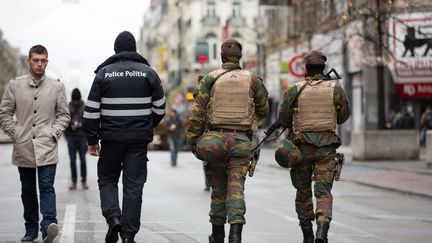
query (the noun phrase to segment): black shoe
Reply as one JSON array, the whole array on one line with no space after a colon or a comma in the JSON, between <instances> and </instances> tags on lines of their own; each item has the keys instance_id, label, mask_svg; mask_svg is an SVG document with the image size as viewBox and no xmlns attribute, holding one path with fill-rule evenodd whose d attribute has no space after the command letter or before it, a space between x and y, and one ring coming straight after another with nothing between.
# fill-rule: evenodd
<instances>
[{"instance_id":1,"label":"black shoe","mask_svg":"<svg viewBox=\"0 0 432 243\"><path fill-rule=\"evenodd\" d=\"M25 234L23 238L20 240L23 242L30 241L34 241L38 236L38 228L34 228L36 229L27 229Z\"/></svg>"},{"instance_id":2,"label":"black shoe","mask_svg":"<svg viewBox=\"0 0 432 243\"><path fill-rule=\"evenodd\" d=\"M121 221L119 217L117 216L113 216L107 220L108 224L108 230L105 238L105 242L108 243L116 243L118 240L118 234L121 230Z\"/></svg>"},{"instance_id":3,"label":"black shoe","mask_svg":"<svg viewBox=\"0 0 432 243\"><path fill-rule=\"evenodd\" d=\"M229 237L229 243L241 243L241 237L243 224L231 224L230 228Z\"/></svg>"},{"instance_id":4,"label":"black shoe","mask_svg":"<svg viewBox=\"0 0 432 243\"><path fill-rule=\"evenodd\" d=\"M316 234L315 243L328 243L327 232L328 234L329 226L329 222L317 222L317 229Z\"/></svg>"},{"instance_id":5,"label":"black shoe","mask_svg":"<svg viewBox=\"0 0 432 243\"><path fill-rule=\"evenodd\" d=\"M313 227L311 222L308 222L304 223L300 223L300 226L302 230L303 234L303 243L314 243L314 236Z\"/></svg>"},{"instance_id":6,"label":"black shoe","mask_svg":"<svg viewBox=\"0 0 432 243\"><path fill-rule=\"evenodd\" d=\"M43 243L49 243L53 242L55 238L58 234L58 225L55 223L51 223L48 227L45 234L44 233L43 239Z\"/></svg>"},{"instance_id":7,"label":"black shoe","mask_svg":"<svg viewBox=\"0 0 432 243\"><path fill-rule=\"evenodd\" d=\"M125 238L125 240L124 238L122 242L125 243L136 243L136 241L134 241L134 238Z\"/></svg>"},{"instance_id":8,"label":"black shoe","mask_svg":"<svg viewBox=\"0 0 432 243\"><path fill-rule=\"evenodd\" d=\"M209 235L209 243L224 243L225 232L224 229L224 225L216 225L212 224L212 233L213 234Z\"/></svg>"}]
</instances>

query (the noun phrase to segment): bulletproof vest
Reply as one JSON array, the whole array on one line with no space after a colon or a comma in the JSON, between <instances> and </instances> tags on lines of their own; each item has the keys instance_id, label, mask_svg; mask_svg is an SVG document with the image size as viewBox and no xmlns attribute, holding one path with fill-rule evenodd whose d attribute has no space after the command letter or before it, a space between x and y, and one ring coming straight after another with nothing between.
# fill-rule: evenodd
<instances>
[{"instance_id":1,"label":"bulletproof vest","mask_svg":"<svg viewBox=\"0 0 432 243\"><path fill-rule=\"evenodd\" d=\"M333 99L334 88L335 84L329 81L315 80L310 80L307 84L298 98L298 106L294 107L293 124L293 129L294 133L305 132L312 132L335 131L336 127L336 112ZM303 81L296 84L298 91L304 85L306 81Z\"/></svg>"},{"instance_id":2,"label":"bulletproof vest","mask_svg":"<svg viewBox=\"0 0 432 243\"><path fill-rule=\"evenodd\" d=\"M212 87L210 97L210 101L208 107L208 117L207 117L209 125L213 128L221 128L245 131L250 129L254 130L253 126L254 124L254 110L255 108L253 96L253 92L251 88L251 72L244 70L233 70L221 76L216 81ZM215 73L216 76L224 71L218 69Z\"/></svg>"}]
</instances>

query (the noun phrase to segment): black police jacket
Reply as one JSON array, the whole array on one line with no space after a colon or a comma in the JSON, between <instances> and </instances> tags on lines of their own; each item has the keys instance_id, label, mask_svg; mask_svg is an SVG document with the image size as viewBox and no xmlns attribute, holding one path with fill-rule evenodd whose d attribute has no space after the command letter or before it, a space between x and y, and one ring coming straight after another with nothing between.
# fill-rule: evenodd
<instances>
[{"instance_id":1,"label":"black police jacket","mask_svg":"<svg viewBox=\"0 0 432 243\"><path fill-rule=\"evenodd\" d=\"M153 128L159 124L165 114L165 110L166 100L160 79L155 71L150 67L145 59L135 52L121 52L109 58L98 68L84 110L84 125L89 145L97 144L99 140L117 143L148 143L152 141L153 135Z\"/></svg>"}]
</instances>

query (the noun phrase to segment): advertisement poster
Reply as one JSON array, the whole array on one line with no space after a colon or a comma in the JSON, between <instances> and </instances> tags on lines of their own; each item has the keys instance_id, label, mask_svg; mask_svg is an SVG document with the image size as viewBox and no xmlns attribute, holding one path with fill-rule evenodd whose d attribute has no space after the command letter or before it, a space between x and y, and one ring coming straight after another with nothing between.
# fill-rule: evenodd
<instances>
[{"instance_id":1,"label":"advertisement poster","mask_svg":"<svg viewBox=\"0 0 432 243\"><path fill-rule=\"evenodd\" d=\"M393 15L390 19L389 31L390 35L389 43L389 47L393 55L392 61L388 64L392 74L395 84L400 96L404 98L428 98L432 97L432 13L412 13L408 14Z\"/></svg>"}]
</instances>

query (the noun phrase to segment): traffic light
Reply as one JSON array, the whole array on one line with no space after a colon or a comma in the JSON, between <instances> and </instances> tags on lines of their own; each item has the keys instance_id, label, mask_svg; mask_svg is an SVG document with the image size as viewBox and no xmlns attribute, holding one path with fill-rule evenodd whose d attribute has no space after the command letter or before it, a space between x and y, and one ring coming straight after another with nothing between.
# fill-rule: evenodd
<instances>
[{"instance_id":1,"label":"traffic light","mask_svg":"<svg viewBox=\"0 0 432 243\"><path fill-rule=\"evenodd\" d=\"M196 42L195 51L195 62L200 63L207 63L209 59L209 46L207 41L205 40L199 40Z\"/></svg>"}]
</instances>

